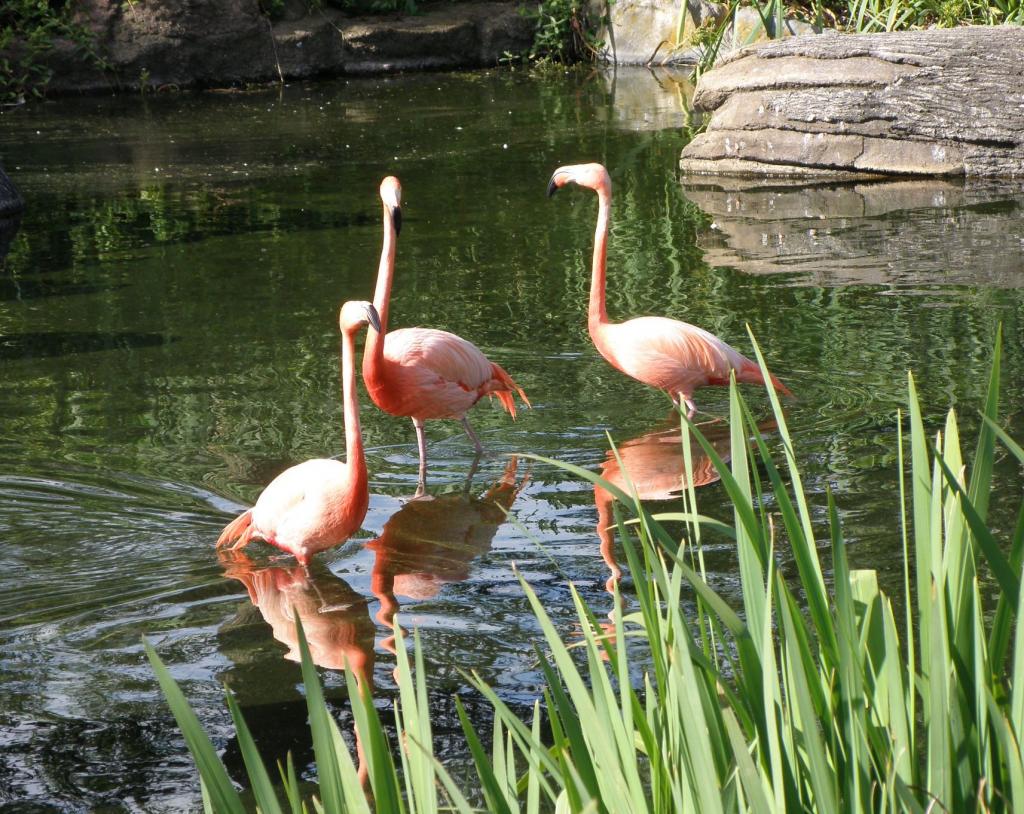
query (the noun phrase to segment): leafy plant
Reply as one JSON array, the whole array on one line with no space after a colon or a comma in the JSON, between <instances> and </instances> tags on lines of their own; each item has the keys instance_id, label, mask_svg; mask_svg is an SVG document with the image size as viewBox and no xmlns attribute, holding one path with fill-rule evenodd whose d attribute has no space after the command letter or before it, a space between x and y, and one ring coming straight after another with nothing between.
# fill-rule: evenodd
<instances>
[{"instance_id":1,"label":"leafy plant","mask_svg":"<svg viewBox=\"0 0 1024 814\"><path fill-rule=\"evenodd\" d=\"M536 65L555 63L564 64L595 61L600 53L603 45L598 35L598 28L607 18L595 18L593 5L583 0L540 0L535 4L520 5L520 13L534 23L534 40L530 48L518 57L524 61Z\"/></svg>"},{"instance_id":2,"label":"leafy plant","mask_svg":"<svg viewBox=\"0 0 1024 814\"><path fill-rule=\"evenodd\" d=\"M45 60L55 47L55 40L63 39L68 41L93 64L103 68L106 64L96 51L92 33L72 19L72 4L51 0L5 0L0 6L0 103L9 104L21 102L28 96L42 96L52 76L52 70Z\"/></svg>"},{"instance_id":3,"label":"leafy plant","mask_svg":"<svg viewBox=\"0 0 1024 814\"><path fill-rule=\"evenodd\" d=\"M573 588L572 597L584 640L567 646L528 583L519 579L544 636L536 653L547 684L530 722L523 721L476 675L471 680L496 711L489 750L458 705L478 784L489 811L659 812L1012 811L1024 804L1024 631L1021 627L1024 504L1008 540L1000 540L986 524L997 441L1024 466L1024 450L997 425L1001 341L997 337L973 464L966 465L954 412L929 442L912 375L908 380L908 415L897 415L901 484L893 544L904 550L903 597L887 597L873 570L851 570L838 508L831 492L815 507L804 489L794 446L776 394L768 388L782 450L775 456L733 381L730 391L731 463L684 418L682 450L692 484L691 439L713 460L734 508L731 524L699 515L694 489L686 489L684 511L652 515L637 497L576 466L559 465L617 497L616 519L636 593L629 613L616 589L613 623L602 625ZM399 764L368 696L346 676L373 796L379 811L474 810L433 755L423 664L417 640L412 670L397 626L399 697L395 704ZM353 761L326 709L304 639L302 657L320 785L317 811L369 810ZM201 772L207 811L241 810L206 737L151 648L150 657ZM701 540L721 536L735 543L743 607L735 610L711 588L702 567ZM254 792L262 811L280 811L235 703L229 698ZM302 810L291 763L282 772L283 793L293 812ZM660 523L683 522L687 537L680 543ZM793 564L795 577L783 578L782 551ZM682 612L687 596L696 604L692 614ZM821 562L827 549L832 572Z\"/></svg>"}]
</instances>

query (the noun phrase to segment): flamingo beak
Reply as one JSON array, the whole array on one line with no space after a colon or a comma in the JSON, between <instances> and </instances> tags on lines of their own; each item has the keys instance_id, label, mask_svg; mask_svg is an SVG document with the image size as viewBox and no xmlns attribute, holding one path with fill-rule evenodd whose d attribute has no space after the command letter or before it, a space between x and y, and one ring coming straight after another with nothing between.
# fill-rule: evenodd
<instances>
[{"instance_id":1,"label":"flamingo beak","mask_svg":"<svg viewBox=\"0 0 1024 814\"><path fill-rule=\"evenodd\" d=\"M549 199L553 196L560 186L556 181L556 176L559 174L556 172L551 178L548 183L546 191L546 195Z\"/></svg>"},{"instance_id":2,"label":"flamingo beak","mask_svg":"<svg viewBox=\"0 0 1024 814\"><path fill-rule=\"evenodd\" d=\"M366 309L366 315L370 325L379 333L381 330L381 324L379 314L375 307L371 304L367 302Z\"/></svg>"},{"instance_id":3,"label":"flamingo beak","mask_svg":"<svg viewBox=\"0 0 1024 814\"><path fill-rule=\"evenodd\" d=\"M391 210L392 217L395 230L396 236L400 235L402 222L402 214L400 206L395 205Z\"/></svg>"}]
</instances>

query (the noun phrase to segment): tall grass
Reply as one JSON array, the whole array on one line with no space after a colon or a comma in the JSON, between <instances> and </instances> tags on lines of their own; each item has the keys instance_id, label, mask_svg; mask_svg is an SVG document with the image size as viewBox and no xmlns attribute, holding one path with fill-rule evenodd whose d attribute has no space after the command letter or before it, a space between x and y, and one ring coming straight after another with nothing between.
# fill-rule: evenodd
<instances>
[{"instance_id":1,"label":"tall grass","mask_svg":"<svg viewBox=\"0 0 1024 814\"><path fill-rule=\"evenodd\" d=\"M470 680L495 709L493 732L485 738L457 705L476 774L474 786L490 812L665 812L1011 811L1024 804L1024 644L1020 627L1024 505L1010 539L999 539L986 523L997 442L1024 466L1024 450L997 425L1000 343L997 338L979 435L970 467L964 461L956 417L950 411L942 431L927 435L912 376L908 378L907 412L899 417L900 495L893 495L894 545L904 550L903 596L887 597L872 570L850 570L838 509L830 492L820 506L804 489L792 440L775 393L767 389L778 428L780 453L774 455L734 383L730 390L731 461L728 465L691 424L682 426L715 462L733 506L731 523L700 516L692 488L681 512L653 515L636 498L585 470L562 465L617 497L617 524L636 591L628 607L616 591L613 625L602 627L574 588L571 595L583 632L582 643L567 645L528 584L519 578L544 636L536 654L547 685L529 721L522 720L476 675ZM304 638L300 641L320 792L310 805L299 800L294 768L288 763L275 793L233 699L228 699L259 810L369 811L368 793L380 812L473 811L465 795L433 755L425 674L417 640L412 665L396 625L399 694L393 709L398 742L389 743L372 702L351 677L347 679L359 736L370 771L367 790L324 702ZM184 698L150 647L154 667L199 768L208 811L242 811L242 803ZM703 573L698 540L716 535L736 541L742 605L734 609L712 589ZM778 566L781 550L795 564L796 578L785 579ZM686 525L682 544L661 525L666 519ZM695 611L683 613L683 598L695 600Z\"/></svg>"}]
</instances>

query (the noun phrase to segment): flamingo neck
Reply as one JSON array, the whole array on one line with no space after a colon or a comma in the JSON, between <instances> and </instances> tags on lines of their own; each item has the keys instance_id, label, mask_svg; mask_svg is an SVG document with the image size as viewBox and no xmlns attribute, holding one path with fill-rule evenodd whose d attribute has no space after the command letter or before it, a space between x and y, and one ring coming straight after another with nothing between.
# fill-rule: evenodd
<instances>
[{"instance_id":1,"label":"flamingo neck","mask_svg":"<svg viewBox=\"0 0 1024 814\"><path fill-rule=\"evenodd\" d=\"M376 331L371 325L367 330L367 338L364 353L364 378L372 367L380 364L383 359L384 336L387 331L389 305L395 262L397 238L393 217L386 204L383 208L383 241L373 302L380 318L381 332Z\"/></svg>"},{"instance_id":2,"label":"flamingo neck","mask_svg":"<svg viewBox=\"0 0 1024 814\"><path fill-rule=\"evenodd\" d=\"M350 475L357 485L365 486L368 481L360 422L356 385L355 354L355 343L354 332L344 331L342 337L342 380L345 438L346 448L346 462Z\"/></svg>"},{"instance_id":3,"label":"flamingo neck","mask_svg":"<svg viewBox=\"0 0 1024 814\"><path fill-rule=\"evenodd\" d=\"M597 187L597 192L599 205L594 244L588 314L588 326L591 333L595 332L598 327L608 323L606 307L606 266L607 238L610 219L611 192L604 187Z\"/></svg>"}]
</instances>

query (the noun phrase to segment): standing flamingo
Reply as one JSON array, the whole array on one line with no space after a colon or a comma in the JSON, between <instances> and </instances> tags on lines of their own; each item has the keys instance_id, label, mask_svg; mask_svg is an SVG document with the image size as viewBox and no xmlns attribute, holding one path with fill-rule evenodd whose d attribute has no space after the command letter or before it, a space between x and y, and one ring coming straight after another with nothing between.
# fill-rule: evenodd
<instances>
[{"instance_id":1,"label":"standing flamingo","mask_svg":"<svg viewBox=\"0 0 1024 814\"><path fill-rule=\"evenodd\" d=\"M685 403L690 419L695 413L694 390L709 385L728 385L731 371L735 371L736 381L747 383L764 383L764 378L758 365L706 330L678 320L655 316L637 317L621 323L610 323L606 309L606 251L611 202L611 180L605 167L597 163L561 166L554 171L547 188L548 197L569 182L596 191L599 204L594 246L588 315L588 329L593 342L600 353L614 368L644 383L667 392L676 404ZM771 376L772 385L783 395L793 396L776 376Z\"/></svg>"},{"instance_id":2,"label":"standing flamingo","mask_svg":"<svg viewBox=\"0 0 1024 814\"><path fill-rule=\"evenodd\" d=\"M426 444L423 422L428 419L459 419L479 455L482 451L481 444L466 418L466 412L485 395L496 395L506 411L515 419L516 413L513 391L529 406L527 396L503 368L492 362L472 343L447 331L425 328L406 328L387 332L389 303L394 270L396 246L401 222L401 187L397 178L389 175L380 184L380 195L383 205L383 242L374 300L374 304L380 316L380 328L369 331L363 359L363 378L371 398L380 409L393 415L411 417L416 431L420 463L417 496L424 494L426 482Z\"/></svg>"},{"instance_id":3,"label":"standing flamingo","mask_svg":"<svg viewBox=\"0 0 1024 814\"><path fill-rule=\"evenodd\" d=\"M244 512L225 527L216 544L218 549L232 542L231 550L243 548L253 539L261 539L295 556L304 567L314 554L344 541L360 527L368 507L368 480L359 419L355 367L355 333L367 324L379 330L380 320L375 308L369 302L349 301L342 306L339 321L342 337L342 379L347 460L343 462L335 459L311 459L291 467L280 474L264 489L253 508Z\"/></svg>"}]
</instances>

